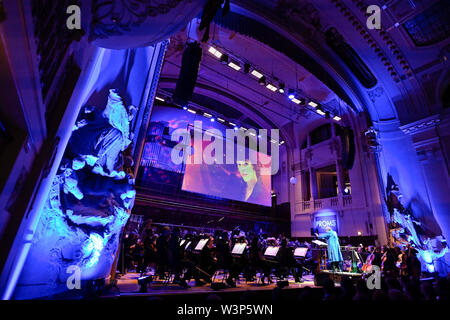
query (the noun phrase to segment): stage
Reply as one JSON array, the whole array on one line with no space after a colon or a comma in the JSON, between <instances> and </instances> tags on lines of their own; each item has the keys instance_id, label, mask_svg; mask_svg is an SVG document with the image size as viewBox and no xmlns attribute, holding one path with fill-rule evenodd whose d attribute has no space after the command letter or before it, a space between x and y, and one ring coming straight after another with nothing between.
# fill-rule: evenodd
<instances>
[{"instance_id":1,"label":"stage","mask_svg":"<svg viewBox=\"0 0 450 320\"><path fill-rule=\"evenodd\" d=\"M158 278L148 285L147 292L140 292L140 287L138 283L139 273L128 273L117 279L117 287L115 291L110 294L104 296L101 298L140 298L149 299L153 298L174 299L176 300L182 297L183 299L195 300L200 297L205 298L220 294L225 294L228 296L241 296L246 293L251 292L255 296L271 295L275 288L277 288L275 277L272 284L262 284L257 281L251 282L247 282L241 277L235 288L227 286L223 289L216 290L212 289L210 283L199 286L195 286L195 281L189 282L190 288L183 288L176 284L167 283L163 280L159 280ZM314 285L314 275L305 275L303 278L304 282L300 283L296 283L292 277L288 277L288 286L283 287L283 290L298 290L306 287L315 288L321 288ZM220 277L214 282L221 282Z\"/></svg>"}]
</instances>

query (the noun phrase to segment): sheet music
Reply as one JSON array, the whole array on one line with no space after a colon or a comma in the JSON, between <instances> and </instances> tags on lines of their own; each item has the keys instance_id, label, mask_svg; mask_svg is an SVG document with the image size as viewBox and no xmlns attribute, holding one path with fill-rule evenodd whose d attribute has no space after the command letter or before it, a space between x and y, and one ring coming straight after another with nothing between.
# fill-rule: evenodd
<instances>
[{"instance_id":1,"label":"sheet music","mask_svg":"<svg viewBox=\"0 0 450 320\"><path fill-rule=\"evenodd\" d=\"M320 246L327 246L327 244L328 243L324 242L317 240L312 240L313 243Z\"/></svg>"}]
</instances>

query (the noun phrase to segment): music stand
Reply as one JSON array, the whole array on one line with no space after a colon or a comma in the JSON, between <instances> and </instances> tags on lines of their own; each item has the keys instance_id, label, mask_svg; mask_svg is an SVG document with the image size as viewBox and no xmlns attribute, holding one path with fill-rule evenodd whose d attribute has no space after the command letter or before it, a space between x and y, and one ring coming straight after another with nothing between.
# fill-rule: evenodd
<instances>
[{"instance_id":1,"label":"music stand","mask_svg":"<svg viewBox=\"0 0 450 320\"><path fill-rule=\"evenodd\" d=\"M242 255L247 245L246 243L236 243L233 248L231 253L235 255Z\"/></svg>"},{"instance_id":2,"label":"music stand","mask_svg":"<svg viewBox=\"0 0 450 320\"><path fill-rule=\"evenodd\" d=\"M264 253L264 256L272 257L272 258L276 257L277 253L278 255L279 247L270 246L268 247L267 247Z\"/></svg>"},{"instance_id":3,"label":"music stand","mask_svg":"<svg viewBox=\"0 0 450 320\"><path fill-rule=\"evenodd\" d=\"M196 251L201 251L207 243L209 240L209 238L205 238L207 239L203 239L199 240L199 241L194 249Z\"/></svg>"},{"instance_id":4,"label":"music stand","mask_svg":"<svg viewBox=\"0 0 450 320\"><path fill-rule=\"evenodd\" d=\"M299 258L303 258L305 257L308 250L308 248L303 248L299 247L294 250L294 257Z\"/></svg>"}]
</instances>

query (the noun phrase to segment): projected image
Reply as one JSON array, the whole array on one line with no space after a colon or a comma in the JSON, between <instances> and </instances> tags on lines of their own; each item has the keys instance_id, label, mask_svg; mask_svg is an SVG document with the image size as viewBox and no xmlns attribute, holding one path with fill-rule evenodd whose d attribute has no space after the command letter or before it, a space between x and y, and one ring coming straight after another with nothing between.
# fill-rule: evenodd
<instances>
[{"instance_id":1,"label":"projected image","mask_svg":"<svg viewBox=\"0 0 450 320\"><path fill-rule=\"evenodd\" d=\"M247 158L243 160L236 160L234 164L208 164L204 163L200 164L194 164L192 160L188 158L183 179L182 190L205 194L229 199L267 206L271 206L271 178L270 174L262 173L262 169L270 166L270 157L258 152L257 157L258 161L254 164ZM207 147L204 142L203 149ZM250 153L247 150L246 154Z\"/></svg>"},{"instance_id":2,"label":"projected image","mask_svg":"<svg viewBox=\"0 0 450 320\"><path fill-rule=\"evenodd\" d=\"M203 117L178 109L160 106L156 106L153 112L144 147L140 165L140 171L143 185L158 184L181 186L181 190L219 198L240 201L267 206L271 206L271 176L268 170L263 170L271 167L270 156L255 151L257 158L256 164L244 157L240 162L236 158L237 144L234 145L235 152L233 164L227 164L216 161L212 164L203 163L199 164L193 164L194 139L191 140L191 150L185 156L187 161L180 163L176 163L171 159L172 151L177 142L170 139L175 130L180 129L193 130L194 121L201 121L202 129L202 134L206 131L212 129L218 130L226 137L225 130L230 128L218 122L205 121ZM211 141L201 141L203 151L207 148ZM249 156L249 149L245 146L245 154ZM224 142L224 155L219 156L226 157L225 139Z\"/></svg>"}]
</instances>

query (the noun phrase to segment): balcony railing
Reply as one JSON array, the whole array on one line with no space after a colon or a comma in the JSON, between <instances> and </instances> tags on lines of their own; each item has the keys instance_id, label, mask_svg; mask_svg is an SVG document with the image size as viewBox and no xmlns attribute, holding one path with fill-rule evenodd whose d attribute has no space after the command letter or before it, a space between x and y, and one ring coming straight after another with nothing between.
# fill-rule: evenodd
<instances>
[{"instance_id":1,"label":"balcony railing","mask_svg":"<svg viewBox=\"0 0 450 320\"><path fill-rule=\"evenodd\" d=\"M345 195L341 197L336 197L320 199L305 201L298 202L296 206L296 213L308 213L316 211L324 208L341 209L352 207L353 203L351 195Z\"/></svg>"}]
</instances>

